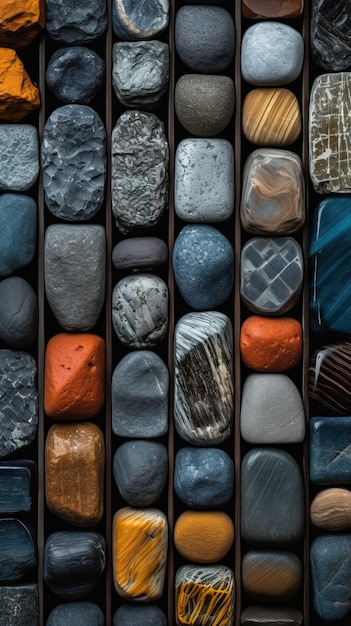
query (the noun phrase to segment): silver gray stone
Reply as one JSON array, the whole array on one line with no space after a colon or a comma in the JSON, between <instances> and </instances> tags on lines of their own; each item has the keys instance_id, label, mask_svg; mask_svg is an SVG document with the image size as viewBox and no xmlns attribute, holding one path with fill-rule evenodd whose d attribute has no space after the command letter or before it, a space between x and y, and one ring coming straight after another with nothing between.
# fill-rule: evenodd
<instances>
[{"instance_id":1,"label":"silver gray stone","mask_svg":"<svg viewBox=\"0 0 351 626\"><path fill-rule=\"evenodd\" d=\"M17 191L21 192L29 189L36 183L39 173L39 149L38 132L35 127L27 124L0 124L0 143L1 147L0 156L0 191Z\"/></svg>"}]
</instances>

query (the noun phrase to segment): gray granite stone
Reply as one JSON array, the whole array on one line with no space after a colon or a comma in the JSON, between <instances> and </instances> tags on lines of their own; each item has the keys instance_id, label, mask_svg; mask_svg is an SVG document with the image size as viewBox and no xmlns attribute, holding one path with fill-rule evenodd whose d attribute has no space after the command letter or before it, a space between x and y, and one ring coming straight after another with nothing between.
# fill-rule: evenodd
<instances>
[{"instance_id":1,"label":"gray granite stone","mask_svg":"<svg viewBox=\"0 0 351 626\"><path fill-rule=\"evenodd\" d=\"M15 191L22 192L28 190L34 185L38 178L39 172L39 150L38 131L34 126L27 124L0 124L0 142L1 146L0 159L0 191Z\"/></svg>"},{"instance_id":2,"label":"gray granite stone","mask_svg":"<svg viewBox=\"0 0 351 626\"><path fill-rule=\"evenodd\" d=\"M30 284L22 278L17 276L12 276L0 282L0 338L8 347L19 349L26 347L32 343L36 337L38 321L38 303L36 294Z\"/></svg>"},{"instance_id":3,"label":"gray granite stone","mask_svg":"<svg viewBox=\"0 0 351 626\"><path fill-rule=\"evenodd\" d=\"M94 51L84 46L66 46L55 51L51 57L47 66L45 76L46 82L52 93L61 101L68 103L82 103L87 104L98 92L101 88L105 77L105 64L101 57Z\"/></svg>"},{"instance_id":4,"label":"gray granite stone","mask_svg":"<svg viewBox=\"0 0 351 626\"><path fill-rule=\"evenodd\" d=\"M332 417L311 417L309 421L309 443L310 447L309 464L310 462L309 471L311 481L318 484L328 484L330 485L347 484L351 482L351 416L334 416Z\"/></svg>"},{"instance_id":5,"label":"gray granite stone","mask_svg":"<svg viewBox=\"0 0 351 626\"><path fill-rule=\"evenodd\" d=\"M104 615L100 607L95 603L88 601L80 601L76 602L69 602L57 605L50 613L46 622L46 626L104 626L105 622Z\"/></svg>"},{"instance_id":6,"label":"gray granite stone","mask_svg":"<svg viewBox=\"0 0 351 626\"><path fill-rule=\"evenodd\" d=\"M156 266L162 265L166 263L168 259L168 249L166 243L160 238L148 236L149 237L137 237L122 239L114 248L112 254L112 261L115 268L119 270L123 270L150 269Z\"/></svg>"},{"instance_id":7,"label":"gray granite stone","mask_svg":"<svg viewBox=\"0 0 351 626\"><path fill-rule=\"evenodd\" d=\"M153 0L142 4L137 0L113 0L112 9L112 24L115 35L122 40L134 40L155 38L160 33L167 28L169 20L169 0Z\"/></svg>"},{"instance_id":8,"label":"gray granite stone","mask_svg":"<svg viewBox=\"0 0 351 626\"><path fill-rule=\"evenodd\" d=\"M107 13L106 0L86 0L82 3L75 0L46 0L46 30L51 38L68 44L89 43L100 37L105 31L107 27Z\"/></svg>"},{"instance_id":9,"label":"gray granite stone","mask_svg":"<svg viewBox=\"0 0 351 626\"><path fill-rule=\"evenodd\" d=\"M260 606L252 606L245 608L241 614L241 626L302 626L304 619L304 615L298 608L291 606L274 607Z\"/></svg>"},{"instance_id":10,"label":"gray granite stone","mask_svg":"<svg viewBox=\"0 0 351 626\"><path fill-rule=\"evenodd\" d=\"M167 626L167 618L161 608L156 605L148 604L141 606L130 604L122 604L113 615L113 626Z\"/></svg>"},{"instance_id":11,"label":"gray granite stone","mask_svg":"<svg viewBox=\"0 0 351 626\"><path fill-rule=\"evenodd\" d=\"M312 540L310 549L312 596L313 605L317 614L323 619L334 623L349 616L351 611L351 534L325 534Z\"/></svg>"},{"instance_id":12,"label":"gray granite stone","mask_svg":"<svg viewBox=\"0 0 351 626\"><path fill-rule=\"evenodd\" d=\"M0 277L8 276L19 269L28 265L33 259L35 254L37 239L37 205L33 198L23 194L9 193L0 194Z\"/></svg>"},{"instance_id":13,"label":"gray granite stone","mask_svg":"<svg viewBox=\"0 0 351 626\"><path fill-rule=\"evenodd\" d=\"M0 595L1 619L4 625L9 626L35 626L39 625L39 615L38 586L35 584L24 584L13 586L0 586Z\"/></svg>"},{"instance_id":14,"label":"gray granite stone","mask_svg":"<svg viewBox=\"0 0 351 626\"><path fill-rule=\"evenodd\" d=\"M165 486L168 472L168 459L167 450L165 446L159 442L139 440L125 442L120 445L115 453L113 461L113 473L116 484L123 499L131 506L149 506L157 501L161 496Z\"/></svg>"},{"instance_id":15,"label":"gray granite stone","mask_svg":"<svg viewBox=\"0 0 351 626\"><path fill-rule=\"evenodd\" d=\"M2 518L0 521L0 584L8 584L18 582L25 578L26 576L30 576L36 564L36 547L33 534L30 528L23 522L17 519L11 518Z\"/></svg>"}]
</instances>

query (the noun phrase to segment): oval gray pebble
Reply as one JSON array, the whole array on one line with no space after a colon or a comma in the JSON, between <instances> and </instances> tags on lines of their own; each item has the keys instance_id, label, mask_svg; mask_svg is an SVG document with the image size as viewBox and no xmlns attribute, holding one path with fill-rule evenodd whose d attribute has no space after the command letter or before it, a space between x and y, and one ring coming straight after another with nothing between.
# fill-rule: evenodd
<instances>
[{"instance_id":1,"label":"oval gray pebble","mask_svg":"<svg viewBox=\"0 0 351 626\"><path fill-rule=\"evenodd\" d=\"M165 486L168 469L168 457L166 448L162 443L151 441L136 440L126 442L120 445L115 453L113 461L113 473L116 484L123 499L131 506L149 506L157 501L161 496Z\"/></svg>"},{"instance_id":2,"label":"oval gray pebble","mask_svg":"<svg viewBox=\"0 0 351 626\"><path fill-rule=\"evenodd\" d=\"M37 334L38 316L38 303L36 294L30 284L22 278L17 276L12 276L0 282L0 338L8 347L19 349L26 347L33 342Z\"/></svg>"},{"instance_id":3,"label":"oval gray pebble","mask_svg":"<svg viewBox=\"0 0 351 626\"><path fill-rule=\"evenodd\" d=\"M0 276L8 276L18 270L28 265L33 259L35 254L37 241L37 217L38 209L35 200L29 196L23 194L9 193L0 194Z\"/></svg>"},{"instance_id":4,"label":"oval gray pebble","mask_svg":"<svg viewBox=\"0 0 351 626\"><path fill-rule=\"evenodd\" d=\"M144 2L141 9L140 0L113 0L112 9L112 23L114 32L120 40L133 40L154 38L168 26L169 16L169 0L150 0L146 3Z\"/></svg>"},{"instance_id":5,"label":"oval gray pebble","mask_svg":"<svg viewBox=\"0 0 351 626\"><path fill-rule=\"evenodd\" d=\"M122 239L114 248L112 254L112 261L115 268L120 270L150 268L164 264L168 258L168 250L167 246L161 238L151 237L137 237Z\"/></svg>"},{"instance_id":6,"label":"oval gray pebble","mask_svg":"<svg viewBox=\"0 0 351 626\"><path fill-rule=\"evenodd\" d=\"M67 103L82 103L87 104L97 94L101 87L105 76L105 63L97 53L87 47L81 46L59 48L55 51L49 61L45 75L46 83L54 95L60 100Z\"/></svg>"}]
</instances>

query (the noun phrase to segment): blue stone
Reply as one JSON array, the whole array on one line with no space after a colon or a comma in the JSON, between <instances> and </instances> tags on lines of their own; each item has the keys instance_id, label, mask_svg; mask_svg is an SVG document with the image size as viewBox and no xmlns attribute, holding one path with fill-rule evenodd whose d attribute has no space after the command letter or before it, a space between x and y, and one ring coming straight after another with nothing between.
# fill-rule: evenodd
<instances>
[{"instance_id":1,"label":"blue stone","mask_svg":"<svg viewBox=\"0 0 351 626\"><path fill-rule=\"evenodd\" d=\"M0 584L6 584L16 582L24 578L36 565L36 549L31 530L20 520L9 518L0 519Z\"/></svg>"},{"instance_id":2,"label":"blue stone","mask_svg":"<svg viewBox=\"0 0 351 626\"><path fill-rule=\"evenodd\" d=\"M234 253L232 245L226 237L217 229L207 225L194 224L185 226L179 234L174 244L173 257L173 269L176 282L182 296L188 305L196 310L206 310L218 307L226 301L230 294L233 286L234 260Z\"/></svg>"},{"instance_id":3,"label":"blue stone","mask_svg":"<svg viewBox=\"0 0 351 626\"><path fill-rule=\"evenodd\" d=\"M52 39L64 42L69 44L88 43L93 41L98 38L105 32L107 25L107 11L106 0L84 0L84 2L78 2L75 0L46 0L46 31Z\"/></svg>"},{"instance_id":4,"label":"blue stone","mask_svg":"<svg viewBox=\"0 0 351 626\"><path fill-rule=\"evenodd\" d=\"M100 607L95 603L88 601L80 601L76 602L69 602L57 605L50 613L46 622L46 626L104 626L105 622L103 613Z\"/></svg>"},{"instance_id":5,"label":"blue stone","mask_svg":"<svg viewBox=\"0 0 351 626\"><path fill-rule=\"evenodd\" d=\"M130 604L124 604L118 608L113 617L113 626L167 626L167 619L164 613L160 607L151 604L149 605L138 606Z\"/></svg>"},{"instance_id":6,"label":"blue stone","mask_svg":"<svg viewBox=\"0 0 351 626\"><path fill-rule=\"evenodd\" d=\"M0 586L1 624L8 626L35 626L39 625L39 615L38 586L35 584L22 584L24 585Z\"/></svg>"},{"instance_id":7,"label":"blue stone","mask_svg":"<svg viewBox=\"0 0 351 626\"><path fill-rule=\"evenodd\" d=\"M168 25L169 17L169 0L149 0L140 4L140 0L113 0L112 9L112 24L115 35L121 40L131 41L135 40L156 38L158 34L165 30Z\"/></svg>"},{"instance_id":8,"label":"blue stone","mask_svg":"<svg viewBox=\"0 0 351 626\"><path fill-rule=\"evenodd\" d=\"M351 416L343 417L312 417L309 422L310 428L310 480L318 484L342 484L351 482Z\"/></svg>"},{"instance_id":9,"label":"blue stone","mask_svg":"<svg viewBox=\"0 0 351 626\"><path fill-rule=\"evenodd\" d=\"M0 339L9 347L16 349L20 349L29 346L34 340L37 334L38 320L38 302L36 293L30 284L20 276L10 276L0 282Z\"/></svg>"},{"instance_id":10,"label":"blue stone","mask_svg":"<svg viewBox=\"0 0 351 626\"><path fill-rule=\"evenodd\" d=\"M4 277L8 276L19 269L28 265L32 260L34 256L36 247L37 223L37 206L35 201L30 197L22 194L6 193L0 196L0 276Z\"/></svg>"},{"instance_id":11,"label":"blue stone","mask_svg":"<svg viewBox=\"0 0 351 626\"><path fill-rule=\"evenodd\" d=\"M22 511L30 511L32 504L32 477L36 469L33 461L20 461L4 462L0 463L0 513L16 513Z\"/></svg>"},{"instance_id":12,"label":"blue stone","mask_svg":"<svg viewBox=\"0 0 351 626\"><path fill-rule=\"evenodd\" d=\"M87 104L97 93L102 86L105 75L105 63L97 53L87 47L81 46L74 46L70 47L66 46L55 51L51 57L48 64L45 76L46 82L53 94L60 100L67 103L74 103L78 102Z\"/></svg>"},{"instance_id":13,"label":"blue stone","mask_svg":"<svg viewBox=\"0 0 351 626\"><path fill-rule=\"evenodd\" d=\"M321 618L332 622L343 619L349 615L351 608L351 534L326 534L315 538L312 542L310 550L312 593L314 609Z\"/></svg>"}]
</instances>

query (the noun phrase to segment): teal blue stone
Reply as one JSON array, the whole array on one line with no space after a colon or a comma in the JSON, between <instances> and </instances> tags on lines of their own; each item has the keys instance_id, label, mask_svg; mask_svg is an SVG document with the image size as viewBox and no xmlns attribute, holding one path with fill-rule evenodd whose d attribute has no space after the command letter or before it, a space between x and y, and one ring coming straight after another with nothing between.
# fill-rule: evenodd
<instances>
[{"instance_id":1,"label":"teal blue stone","mask_svg":"<svg viewBox=\"0 0 351 626\"><path fill-rule=\"evenodd\" d=\"M0 277L5 277L28 265L32 260L34 256L36 248L37 224L37 205L33 198L22 194L10 193L6 193L0 196Z\"/></svg>"},{"instance_id":2,"label":"teal blue stone","mask_svg":"<svg viewBox=\"0 0 351 626\"><path fill-rule=\"evenodd\" d=\"M351 416L343 417L312 417L309 422L310 430L310 480L318 484L343 484L351 482Z\"/></svg>"},{"instance_id":3,"label":"teal blue stone","mask_svg":"<svg viewBox=\"0 0 351 626\"><path fill-rule=\"evenodd\" d=\"M6 462L0 463L0 513L15 513L23 511L29 512L33 503L31 498L32 488L31 483L33 474L35 470L35 464L31 461L16 461L12 462Z\"/></svg>"},{"instance_id":4,"label":"teal blue stone","mask_svg":"<svg viewBox=\"0 0 351 626\"><path fill-rule=\"evenodd\" d=\"M9 518L0 519L0 584L6 584L22 580L36 565L36 550L30 529L20 520Z\"/></svg>"},{"instance_id":5,"label":"teal blue stone","mask_svg":"<svg viewBox=\"0 0 351 626\"><path fill-rule=\"evenodd\" d=\"M316 612L322 619L327 620L331 623L343 619L349 615L351 610L351 534L326 534L315 538L312 542L310 550L312 593L313 604Z\"/></svg>"}]
</instances>

